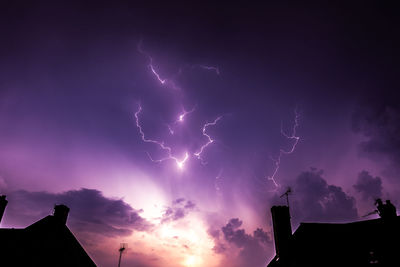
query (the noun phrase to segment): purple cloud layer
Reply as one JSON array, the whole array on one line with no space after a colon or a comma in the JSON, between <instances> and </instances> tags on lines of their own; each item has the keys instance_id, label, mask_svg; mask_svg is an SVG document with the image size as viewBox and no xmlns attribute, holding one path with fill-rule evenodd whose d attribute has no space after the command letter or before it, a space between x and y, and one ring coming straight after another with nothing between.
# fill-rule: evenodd
<instances>
[{"instance_id":1,"label":"purple cloud layer","mask_svg":"<svg viewBox=\"0 0 400 267\"><path fill-rule=\"evenodd\" d=\"M57 204L66 204L71 210L69 215L68 224L75 232L86 232L108 236L125 236L129 235L134 231L147 231L151 229L151 224L140 216L140 210L136 210L122 200L104 197L100 191L92 189L82 189L78 190L72 190L61 193L37 192L32 192L21 190L13 192L7 195L9 202L3 224L14 225L28 225L45 216L51 214L53 206Z\"/></svg>"}]
</instances>

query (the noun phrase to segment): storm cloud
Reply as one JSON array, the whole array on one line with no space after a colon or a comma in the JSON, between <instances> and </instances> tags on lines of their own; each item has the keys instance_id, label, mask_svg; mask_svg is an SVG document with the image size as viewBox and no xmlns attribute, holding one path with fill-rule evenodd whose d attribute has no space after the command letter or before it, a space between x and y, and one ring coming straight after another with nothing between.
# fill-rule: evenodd
<instances>
[{"instance_id":1,"label":"storm cloud","mask_svg":"<svg viewBox=\"0 0 400 267\"><path fill-rule=\"evenodd\" d=\"M225 226L221 227L222 230L210 231L210 235L215 239L215 245L214 250L216 253L230 255L235 249L239 249L238 254L235 258L234 262L228 263L232 266L238 267L253 266L263 266L266 264L268 252L272 243L270 235L261 228L257 228L252 234L248 234L245 230L241 228L243 221L237 218L231 218ZM231 256L227 258L233 258L232 254Z\"/></svg>"},{"instance_id":2,"label":"storm cloud","mask_svg":"<svg viewBox=\"0 0 400 267\"><path fill-rule=\"evenodd\" d=\"M134 231L148 231L151 227L150 223L140 216L140 210L136 210L121 199L114 199L105 197L100 191L92 189L83 188L79 190L72 190L61 193L37 192L31 192L23 190L15 191L8 195L9 204L7 207L5 218L5 223L17 225L26 226L50 214L55 204L66 204L70 209L69 217L67 223L74 232L82 232L93 233L106 236L125 236L129 235Z\"/></svg>"},{"instance_id":3,"label":"storm cloud","mask_svg":"<svg viewBox=\"0 0 400 267\"><path fill-rule=\"evenodd\" d=\"M355 206L356 202L354 197L350 196L343 191L341 187L328 184L326 180L322 177L323 173L322 170L310 169L312 170L303 172L296 178L291 206L294 220L298 222L303 221L327 222L355 220L358 217L357 210Z\"/></svg>"},{"instance_id":4,"label":"storm cloud","mask_svg":"<svg viewBox=\"0 0 400 267\"><path fill-rule=\"evenodd\" d=\"M363 200L367 200L379 198L382 196L382 181L380 177L374 177L368 172L364 170L364 171L360 172L358 176L356 184L353 185L354 189L361 194Z\"/></svg>"},{"instance_id":5,"label":"storm cloud","mask_svg":"<svg viewBox=\"0 0 400 267\"><path fill-rule=\"evenodd\" d=\"M184 218L189 212L194 210L196 206L193 202L189 200L185 200L184 198L179 198L175 200L174 200L172 204L172 206L166 208L161 221L163 223L170 221L175 221Z\"/></svg>"},{"instance_id":6,"label":"storm cloud","mask_svg":"<svg viewBox=\"0 0 400 267\"><path fill-rule=\"evenodd\" d=\"M387 173L393 176L397 176L400 172L400 105L394 92L387 92L385 90L382 94L364 101L358 106L353 115L353 130L358 133L364 136L367 139L359 144L360 154L375 161L380 162L388 161Z\"/></svg>"}]
</instances>

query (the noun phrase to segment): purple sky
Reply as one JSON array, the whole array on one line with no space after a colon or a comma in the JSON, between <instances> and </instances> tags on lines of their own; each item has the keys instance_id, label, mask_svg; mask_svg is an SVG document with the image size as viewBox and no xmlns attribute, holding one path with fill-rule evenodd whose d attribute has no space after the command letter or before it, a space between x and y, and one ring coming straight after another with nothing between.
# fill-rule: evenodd
<instances>
[{"instance_id":1,"label":"purple sky","mask_svg":"<svg viewBox=\"0 0 400 267\"><path fill-rule=\"evenodd\" d=\"M294 230L301 221L336 222L356 220L373 209L374 198L391 199L395 205L400 206L400 107L398 95L399 29L398 8L366 0L361 5L329 6L274 4L220 4L200 2L193 4L130 3L114 1L102 4L97 1L84 3L33 1L5 1L0 10L0 194L6 194L10 202L2 222L2 227L24 227L50 213L55 202L67 204L71 209L68 225L99 266L116 266L120 242L129 245L123 259L127 265L136 266L263 266L274 254L269 210L271 205L286 203L280 196L290 186L294 192L290 197Z\"/></svg>"}]
</instances>

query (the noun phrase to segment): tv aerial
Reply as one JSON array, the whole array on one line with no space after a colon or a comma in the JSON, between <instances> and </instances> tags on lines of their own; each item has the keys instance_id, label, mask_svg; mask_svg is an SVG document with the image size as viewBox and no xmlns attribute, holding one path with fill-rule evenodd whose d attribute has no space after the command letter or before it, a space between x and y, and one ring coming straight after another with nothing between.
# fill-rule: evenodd
<instances>
[{"instance_id":1,"label":"tv aerial","mask_svg":"<svg viewBox=\"0 0 400 267\"><path fill-rule=\"evenodd\" d=\"M293 193L292 192L291 186L290 188L289 186L285 193L284 193L279 197L281 198L285 196L286 196L286 200L288 208L289 208L289 194Z\"/></svg>"},{"instance_id":2,"label":"tv aerial","mask_svg":"<svg viewBox=\"0 0 400 267\"><path fill-rule=\"evenodd\" d=\"M127 248L127 243L121 243L120 246L119 251L118 249L119 253L119 258L118 267L120 267L121 263L122 254Z\"/></svg>"}]
</instances>

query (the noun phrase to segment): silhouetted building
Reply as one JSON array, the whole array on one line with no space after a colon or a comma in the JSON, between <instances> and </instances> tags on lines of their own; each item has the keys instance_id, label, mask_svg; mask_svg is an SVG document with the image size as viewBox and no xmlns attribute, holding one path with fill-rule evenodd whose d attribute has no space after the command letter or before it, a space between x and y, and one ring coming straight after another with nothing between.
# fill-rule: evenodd
<instances>
[{"instance_id":1,"label":"silhouetted building","mask_svg":"<svg viewBox=\"0 0 400 267\"><path fill-rule=\"evenodd\" d=\"M6 196L5 195L1 195L0 198L0 222L1 222L4 212L8 202L6 199Z\"/></svg>"},{"instance_id":2,"label":"silhouetted building","mask_svg":"<svg viewBox=\"0 0 400 267\"><path fill-rule=\"evenodd\" d=\"M271 208L273 223L276 254L267 267L293 267L350 266L354 267L375 266L400 266L400 217L395 215L383 218L347 223L302 223L292 235L291 231L289 209L287 206L275 206Z\"/></svg>"},{"instance_id":3,"label":"silhouetted building","mask_svg":"<svg viewBox=\"0 0 400 267\"><path fill-rule=\"evenodd\" d=\"M50 266L54 267L89 266L96 266L72 233L66 225L69 209L66 205L56 205L54 209L54 214L50 215L23 229L0 229L0 266Z\"/></svg>"}]
</instances>

